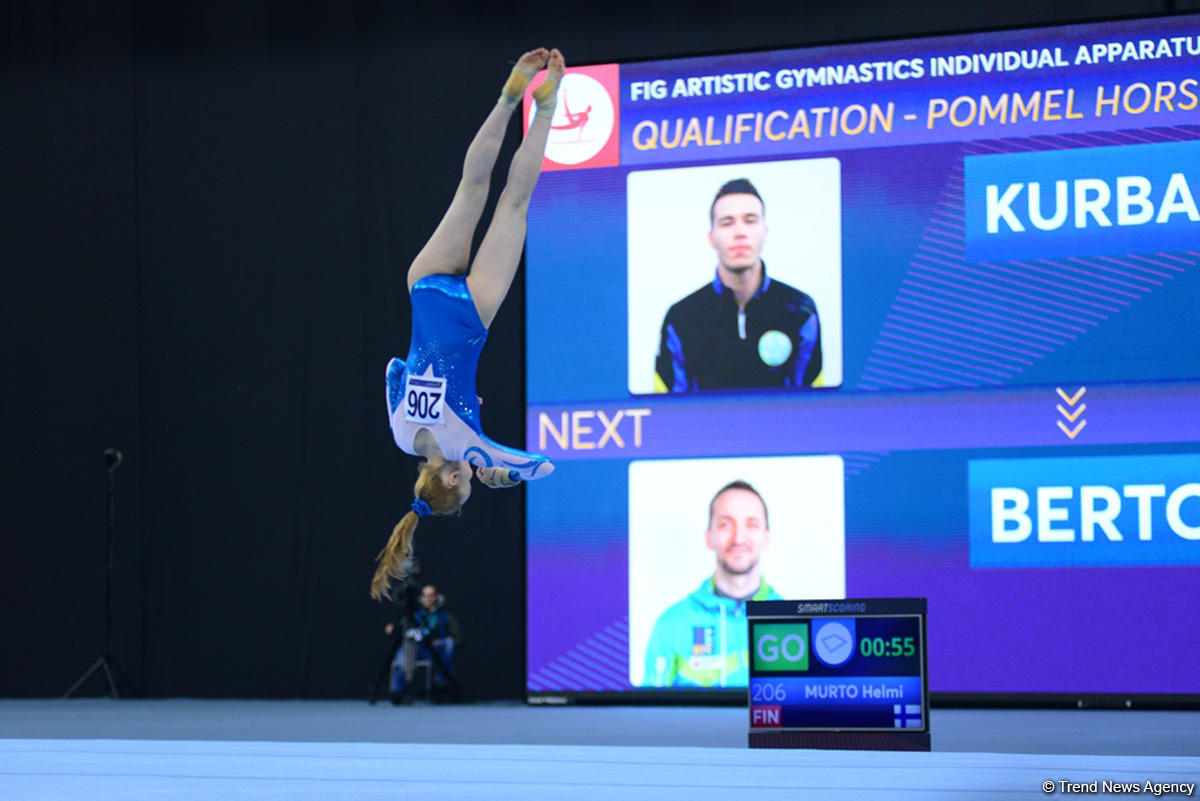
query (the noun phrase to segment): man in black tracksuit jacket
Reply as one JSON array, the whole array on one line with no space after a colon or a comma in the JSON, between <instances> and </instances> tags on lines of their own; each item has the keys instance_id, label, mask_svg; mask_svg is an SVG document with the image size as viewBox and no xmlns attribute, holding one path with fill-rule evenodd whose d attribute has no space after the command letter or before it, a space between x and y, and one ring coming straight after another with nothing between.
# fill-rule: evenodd
<instances>
[{"instance_id":1,"label":"man in black tracksuit jacket","mask_svg":"<svg viewBox=\"0 0 1200 801\"><path fill-rule=\"evenodd\" d=\"M760 255L767 231L764 220L764 204L755 187L746 179L735 179L721 187L712 206L709 239L719 259L715 280L671 306L663 322L656 365L656 391L669 392L735 388L801 388L821 385L822 358L819 317L812 297L767 275Z\"/></svg>"}]
</instances>

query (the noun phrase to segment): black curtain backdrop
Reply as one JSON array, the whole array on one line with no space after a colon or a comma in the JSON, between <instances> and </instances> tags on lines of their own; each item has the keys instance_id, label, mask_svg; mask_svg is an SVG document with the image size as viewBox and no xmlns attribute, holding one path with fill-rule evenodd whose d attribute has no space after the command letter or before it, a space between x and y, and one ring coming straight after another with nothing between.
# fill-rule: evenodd
<instances>
[{"instance_id":1,"label":"black curtain backdrop","mask_svg":"<svg viewBox=\"0 0 1200 801\"><path fill-rule=\"evenodd\" d=\"M3 286L4 556L0 561L0 696L57 696L104 650L104 447L118 447L127 457L117 472L114 656L145 696L336 698L364 696L388 645L381 629L391 610L367 598L374 557L409 502L416 464L392 445L384 409L383 366L408 346L405 271L452 197L463 152L519 52L535 45L560 46L570 62L582 63L1196 9L1200 1L800 3L734 6L685 2L624 4L187 2L8 0L0 3L0 229ZM459 519L423 521L416 540L425 578L439 584L466 632L458 663L462 680L477 697L516 698L524 691L524 492L478 490ZM485 427L501 442L523 442L523 279L519 277L492 330L479 373ZM515 121L492 189L495 196L519 134ZM105 688L97 678L81 691L94 696Z\"/></svg>"}]
</instances>

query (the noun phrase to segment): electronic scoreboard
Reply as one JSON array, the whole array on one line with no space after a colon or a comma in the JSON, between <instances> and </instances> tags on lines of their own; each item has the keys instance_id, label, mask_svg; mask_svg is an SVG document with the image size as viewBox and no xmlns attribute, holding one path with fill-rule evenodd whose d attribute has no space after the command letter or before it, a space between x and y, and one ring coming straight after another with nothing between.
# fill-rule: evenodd
<instances>
[{"instance_id":1,"label":"electronic scoreboard","mask_svg":"<svg viewBox=\"0 0 1200 801\"><path fill-rule=\"evenodd\" d=\"M926 663L926 599L922 598L748 602L750 747L784 747L842 749L930 750Z\"/></svg>"}]
</instances>

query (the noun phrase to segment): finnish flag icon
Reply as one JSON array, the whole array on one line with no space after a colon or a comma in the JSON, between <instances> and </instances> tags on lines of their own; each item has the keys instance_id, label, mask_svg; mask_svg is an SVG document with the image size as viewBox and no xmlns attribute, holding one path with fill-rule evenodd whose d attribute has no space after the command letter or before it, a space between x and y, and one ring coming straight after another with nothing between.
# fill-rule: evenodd
<instances>
[{"instance_id":1,"label":"finnish flag icon","mask_svg":"<svg viewBox=\"0 0 1200 801\"><path fill-rule=\"evenodd\" d=\"M922 706L919 704L897 704L893 706L894 716L894 727L899 728L922 728Z\"/></svg>"}]
</instances>

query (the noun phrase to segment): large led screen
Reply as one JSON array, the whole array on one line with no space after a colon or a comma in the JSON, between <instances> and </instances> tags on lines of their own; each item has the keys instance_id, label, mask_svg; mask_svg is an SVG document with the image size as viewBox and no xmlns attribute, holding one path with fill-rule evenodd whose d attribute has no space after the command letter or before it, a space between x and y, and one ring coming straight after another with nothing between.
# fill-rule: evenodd
<instances>
[{"instance_id":1,"label":"large led screen","mask_svg":"<svg viewBox=\"0 0 1200 801\"><path fill-rule=\"evenodd\" d=\"M1200 16L1189 16L572 68L562 84L543 171L529 214L527 249L527 447L558 462L553 477L528 484L528 689L531 694L717 690L747 686L745 599L927 597L930 690L936 693L1197 694L1200 685L1200 344Z\"/></svg>"}]
</instances>

